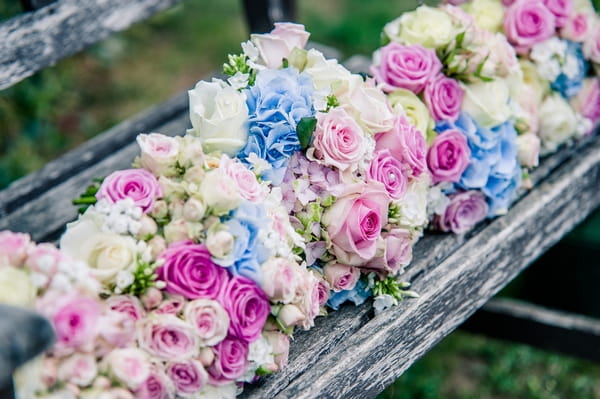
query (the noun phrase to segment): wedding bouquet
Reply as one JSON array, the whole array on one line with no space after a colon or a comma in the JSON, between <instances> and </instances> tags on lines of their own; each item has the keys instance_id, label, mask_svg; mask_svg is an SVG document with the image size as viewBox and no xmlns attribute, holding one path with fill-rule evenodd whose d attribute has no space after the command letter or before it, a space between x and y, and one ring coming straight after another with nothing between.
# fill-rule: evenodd
<instances>
[{"instance_id":1,"label":"wedding bouquet","mask_svg":"<svg viewBox=\"0 0 600 399\"><path fill-rule=\"evenodd\" d=\"M426 202L429 179L425 163L426 141L410 122L391 108L387 99L372 80L351 72L316 49L304 50L309 35L301 24L277 24L269 34L252 35L250 41L242 44L243 54L230 56L223 72L231 77L226 81L199 82L190 93L191 133L201 138L206 152L224 153L237 158L264 181L280 189L293 226L307 244L296 251L307 266L319 276L321 306L326 303L335 309L347 299L360 305L368 296L375 295L378 310L396 303L405 295L414 295L396 278L412 257L412 247L426 223Z\"/></svg>"}]
</instances>

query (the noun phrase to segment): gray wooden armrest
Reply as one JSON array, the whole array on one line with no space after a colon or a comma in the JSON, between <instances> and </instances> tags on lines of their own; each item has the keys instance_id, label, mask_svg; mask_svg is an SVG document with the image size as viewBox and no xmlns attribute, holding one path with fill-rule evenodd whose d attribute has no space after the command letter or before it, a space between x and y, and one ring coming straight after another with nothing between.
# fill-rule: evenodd
<instances>
[{"instance_id":1,"label":"gray wooden armrest","mask_svg":"<svg viewBox=\"0 0 600 399\"><path fill-rule=\"evenodd\" d=\"M14 370L49 347L52 343L54 339L54 331L48 320L36 313L22 308L12 306L0 305L0 387L6 386L10 383Z\"/></svg>"}]
</instances>

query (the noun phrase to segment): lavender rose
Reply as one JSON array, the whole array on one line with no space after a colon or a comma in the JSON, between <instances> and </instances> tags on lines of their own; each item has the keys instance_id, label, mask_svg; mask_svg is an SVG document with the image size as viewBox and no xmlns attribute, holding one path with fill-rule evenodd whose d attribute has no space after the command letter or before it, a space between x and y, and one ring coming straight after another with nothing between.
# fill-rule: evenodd
<instances>
[{"instance_id":1,"label":"lavender rose","mask_svg":"<svg viewBox=\"0 0 600 399\"><path fill-rule=\"evenodd\" d=\"M166 291L173 294L178 294L190 299L202 298L215 299L219 296L220 291L226 286L229 279L229 275L227 270L213 263L211 259L211 255L205 245L196 244L191 241L183 241L172 245L164 251L159 258L164 260L163 264L157 271L160 280L166 282Z\"/></svg>"},{"instance_id":2,"label":"lavender rose","mask_svg":"<svg viewBox=\"0 0 600 399\"><path fill-rule=\"evenodd\" d=\"M227 287L223 290L220 301L224 306L228 313L231 321L229 331L231 336L238 338L247 342L252 342L259 338L263 327L270 312L270 305L266 296L258 286L252 281L246 278L239 276L235 276L230 281Z\"/></svg>"},{"instance_id":3,"label":"lavender rose","mask_svg":"<svg viewBox=\"0 0 600 399\"><path fill-rule=\"evenodd\" d=\"M461 132L455 129L450 129L435 137L428 152L427 159L428 166L432 177L432 183L436 184L440 182L457 182L469 164L470 152L466 138Z\"/></svg>"},{"instance_id":4,"label":"lavender rose","mask_svg":"<svg viewBox=\"0 0 600 399\"><path fill-rule=\"evenodd\" d=\"M155 199L162 197L162 189L155 176L145 169L128 169L114 172L105 178L96 195L96 199L106 199L112 203L128 198L131 198L138 207L142 208L143 212L147 213L151 211L154 204Z\"/></svg>"},{"instance_id":5,"label":"lavender rose","mask_svg":"<svg viewBox=\"0 0 600 399\"><path fill-rule=\"evenodd\" d=\"M228 337L214 347L215 356L215 360L212 365L208 368L209 378L210 383L214 385L225 385L235 380L244 374L248 365L248 345L245 341L232 337Z\"/></svg>"},{"instance_id":6,"label":"lavender rose","mask_svg":"<svg viewBox=\"0 0 600 399\"><path fill-rule=\"evenodd\" d=\"M196 299L187 304L184 311L184 317L186 321L192 325L199 337L201 345L209 346L213 346L225 338L230 325L230 320L229 316L223 307L217 301L206 299Z\"/></svg>"},{"instance_id":7,"label":"lavender rose","mask_svg":"<svg viewBox=\"0 0 600 399\"><path fill-rule=\"evenodd\" d=\"M390 153L389 149L381 149L376 152L370 164L367 174L367 179L370 180L377 181L383 184L391 199L400 199L406 191L408 186L408 176L406 176L402 163Z\"/></svg>"},{"instance_id":8,"label":"lavender rose","mask_svg":"<svg viewBox=\"0 0 600 399\"><path fill-rule=\"evenodd\" d=\"M556 26L555 16L544 4L541 0L519 0L514 3L506 10L504 22L504 31L510 43L514 45L516 50L520 54L527 54L533 45L551 37L554 34Z\"/></svg>"},{"instance_id":9,"label":"lavender rose","mask_svg":"<svg viewBox=\"0 0 600 399\"><path fill-rule=\"evenodd\" d=\"M389 149L390 153L407 167L411 177L416 178L427 168L426 161L426 145L425 140L421 132L420 132L402 116L396 119L393 129L387 132L375 135L376 145L376 150Z\"/></svg>"},{"instance_id":10,"label":"lavender rose","mask_svg":"<svg viewBox=\"0 0 600 399\"><path fill-rule=\"evenodd\" d=\"M379 62L375 65L371 67L371 72L378 83L382 84L384 92L391 92L399 88L407 89L416 94L421 92L425 87L426 83L441 71L442 65L433 49L427 49L419 44L409 45L403 45L393 42L381 48L379 55Z\"/></svg>"},{"instance_id":11,"label":"lavender rose","mask_svg":"<svg viewBox=\"0 0 600 399\"><path fill-rule=\"evenodd\" d=\"M412 249L414 242L409 231L404 229L394 229L382 235L384 239L383 246L383 254L373 259L365 265L365 268L370 269L384 276L389 274L394 275L398 273L403 267L409 264L412 259Z\"/></svg>"},{"instance_id":12,"label":"lavender rose","mask_svg":"<svg viewBox=\"0 0 600 399\"><path fill-rule=\"evenodd\" d=\"M445 120L453 122L458 118L461 110L464 93L458 82L456 80L449 78L442 74L438 74L434 79L428 82L424 92L424 100L434 120L437 121Z\"/></svg>"},{"instance_id":13,"label":"lavender rose","mask_svg":"<svg viewBox=\"0 0 600 399\"><path fill-rule=\"evenodd\" d=\"M200 362L193 360L189 360L185 361L168 363L165 371L167 375L174 384L176 392L182 396L186 396L201 391L208 382L208 374Z\"/></svg>"},{"instance_id":14,"label":"lavender rose","mask_svg":"<svg viewBox=\"0 0 600 399\"><path fill-rule=\"evenodd\" d=\"M488 206L485 199L485 195L479 191L468 191L455 194L450 196L450 202L443 216L436 218L436 224L440 230L447 232L451 231L457 234L464 233L468 231L485 218L488 212Z\"/></svg>"},{"instance_id":15,"label":"lavender rose","mask_svg":"<svg viewBox=\"0 0 600 399\"><path fill-rule=\"evenodd\" d=\"M141 321L138 325L138 341L140 348L159 358L171 360L178 359L188 359L196 355L198 351L198 339L191 325L170 314L155 314Z\"/></svg>"}]
</instances>

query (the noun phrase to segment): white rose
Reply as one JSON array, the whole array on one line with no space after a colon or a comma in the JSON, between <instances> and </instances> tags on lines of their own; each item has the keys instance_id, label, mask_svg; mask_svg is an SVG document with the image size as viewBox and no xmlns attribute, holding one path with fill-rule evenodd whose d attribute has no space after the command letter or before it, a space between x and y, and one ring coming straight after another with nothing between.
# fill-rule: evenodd
<instances>
[{"instance_id":1,"label":"white rose","mask_svg":"<svg viewBox=\"0 0 600 399\"><path fill-rule=\"evenodd\" d=\"M540 138L535 134L531 133L528 133L517 136L518 157L521 165L527 167L534 167L538 166L539 161L540 143Z\"/></svg>"},{"instance_id":2,"label":"white rose","mask_svg":"<svg viewBox=\"0 0 600 399\"><path fill-rule=\"evenodd\" d=\"M237 395L237 388L235 384L232 383L230 384L218 386L207 384L200 393L195 394L194 399L235 399Z\"/></svg>"},{"instance_id":3,"label":"white rose","mask_svg":"<svg viewBox=\"0 0 600 399\"><path fill-rule=\"evenodd\" d=\"M174 219L166 225L165 224L163 233L167 243L172 243L184 240L190 239L190 229L188 223L183 219Z\"/></svg>"},{"instance_id":4,"label":"white rose","mask_svg":"<svg viewBox=\"0 0 600 399\"><path fill-rule=\"evenodd\" d=\"M303 49L307 42L310 35L301 24L285 23L275 23L275 27L270 33L264 34L251 34L251 41L257 48L261 58L267 67L273 69L281 67L283 58L288 58L294 48Z\"/></svg>"},{"instance_id":5,"label":"white rose","mask_svg":"<svg viewBox=\"0 0 600 399\"><path fill-rule=\"evenodd\" d=\"M550 87L549 82L542 78L539 73L536 66L532 62L525 60L519 60L519 66L522 73L523 82L531 87L535 96L535 100L538 104L542 102L543 97L550 91Z\"/></svg>"},{"instance_id":6,"label":"white rose","mask_svg":"<svg viewBox=\"0 0 600 399\"><path fill-rule=\"evenodd\" d=\"M245 125L248 118L248 109L245 95L217 78L211 82L199 81L194 89L189 91L190 111L190 117L192 126L191 133L201 138L205 152L220 151L234 156L246 143L248 133Z\"/></svg>"},{"instance_id":7,"label":"white rose","mask_svg":"<svg viewBox=\"0 0 600 399\"><path fill-rule=\"evenodd\" d=\"M509 89L505 81L501 79L495 79L494 81L488 82L479 82L466 85L463 85L464 95L462 110L466 112L479 124L484 127L490 128L502 124L511 117L511 109L509 103L510 96Z\"/></svg>"},{"instance_id":8,"label":"white rose","mask_svg":"<svg viewBox=\"0 0 600 399\"><path fill-rule=\"evenodd\" d=\"M140 165L157 176L173 174L175 170L175 166L179 151L179 143L177 139L157 133L138 135L136 139L141 151L140 159Z\"/></svg>"},{"instance_id":9,"label":"white rose","mask_svg":"<svg viewBox=\"0 0 600 399\"><path fill-rule=\"evenodd\" d=\"M414 11L405 13L395 20L387 24L384 28L384 33L393 41L399 42L403 44L420 44L427 48L439 48L448 45L459 33L450 16L443 10L426 6L421 6Z\"/></svg>"},{"instance_id":10,"label":"white rose","mask_svg":"<svg viewBox=\"0 0 600 399\"><path fill-rule=\"evenodd\" d=\"M575 113L566 100L561 97L558 93L554 93L545 99L539 110L540 127L539 134L542 144L542 153L545 154L556 151L559 145L564 143L576 134L577 120Z\"/></svg>"},{"instance_id":11,"label":"white rose","mask_svg":"<svg viewBox=\"0 0 600 399\"><path fill-rule=\"evenodd\" d=\"M113 282L119 271L135 267L137 259L136 241L132 238L111 233L102 232L94 220L85 215L77 221L67 226L67 230L60 239L60 247L65 254L88 264L92 269L93 276L103 283Z\"/></svg>"},{"instance_id":12,"label":"white rose","mask_svg":"<svg viewBox=\"0 0 600 399\"><path fill-rule=\"evenodd\" d=\"M221 230L210 229L207 236L206 241L206 246L211 255L216 258L221 259L227 258L230 254L233 249L234 242L234 238L232 234L227 231Z\"/></svg>"},{"instance_id":13,"label":"white rose","mask_svg":"<svg viewBox=\"0 0 600 399\"><path fill-rule=\"evenodd\" d=\"M201 221L204 216L206 209L205 205L199 200L195 198L189 198L183 206L182 215L185 220L192 222L197 222Z\"/></svg>"},{"instance_id":14,"label":"white rose","mask_svg":"<svg viewBox=\"0 0 600 399\"><path fill-rule=\"evenodd\" d=\"M401 201L398 203L400 212L399 221L401 225L409 227L419 227L424 226L427 222L427 203L430 179L427 174L423 174L424 176L410 183L406 192Z\"/></svg>"},{"instance_id":15,"label":"white rose","mask_svg":"<svg viewBox=\"0 0 600 399\"><path fill-rule=\"evenodd\" d=\"M33 305L36 295L36 290L31 282L28 274L25 270L16 268L11 266L6 266L4 267L0 267L0 303L9 305L29 307Z\"/></svg>"},{"instance_id":16,"label":"white rose","mask_svg":"<svg viewBox=\"0 0 600 399\"><path fill-rule=\"evenodd\" d=\"M215 215L224 215L238 206L242 199L238 189L234 180L218 169L214 169L206 173L205 177L200 186L200 193L205 203L212 211Z\"/></svg>"},{"instance_id":17,"label":"white rose","mask_svg":"<svg viewBox=\"0 0 600 399\"><path fill-rule=\"evenodd\" d=\"M136 348L126 348L122 349L115 349L106 356L103 361L102 368L107 371L118 380L130 388L135 389L141 385L150 375L150 360L145 352Z\"/></svg>"},{"instance_id":18,"label":"white rose","mask_svg":"<svg viewBox=\"0 0 600 399\"><path fill-rule=\"evenodd\" d=\"M407 118L408 122L413 125L426 137L428 130L433 129L434 122L426 105L420 100L418 96L408 90L400 89L389 94L388 99L395 113L403 115Z\"/></svg>"},{"instance_id":19,"label":"white rose","mask_svg":"<svg viewBox=\"0 0 600 399\"><path fill-rule=\"evenodd\" d=\"M339 64L337 60L333 59L326 59L320 51L313 49L309 49L306 55L306 63L304 68L304 72L310 75L313 80L313 84L317 90L326 90L335 92L334 88L338 88L344 86L352 78L352 73L343 66Z\"/></svg>"},{"instance_id":20,"label":"white rose","mask_svg":"<svg viewBox=\"0 0 600 399\"><path fill-rule=\"evenodd\" d=\"M58 369L58 379L62 381L66 381L82 387L88 386L91 384L98 374L97 364L94 356L90 354L76 353L60 363Z\"/></svg>"},{"instance_id":21,"label":"white rose","mask_svg":"<svg viewBox=\"0 0 600 399\"><path fill-rule=\"evenodd\" d=\"M191 167L195 165L202 165L204 160L204 154L202 145L202 141L200 138L190 135L186 135L182 137L180 136L176 137L179 143L179 149L178 160L180 165L186 168Z\"/></svg>"},{"instance_id":22,"label":"white rose","mask_svg":"<svg viewBox=\"0 0 600 399\"><path fill-rule=\"evenodd\" d=\"M501 30L504 16L504 8L502 4L499 0L473 0L467 3L464 6L465 11L473 17L478 28L493 32L497 32Z\"/></svg>"}]
</instances>

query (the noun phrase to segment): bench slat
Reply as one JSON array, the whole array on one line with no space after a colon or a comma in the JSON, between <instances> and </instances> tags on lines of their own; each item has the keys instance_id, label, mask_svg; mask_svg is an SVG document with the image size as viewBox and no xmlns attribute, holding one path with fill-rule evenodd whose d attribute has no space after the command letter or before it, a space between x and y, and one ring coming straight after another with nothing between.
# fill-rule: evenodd
<instances>
[{"instance_id":1,"label":"bench slat","mask_svg":"<svg viewBox=\"0 0 600 399\"><path fill-rule=\"evenodd\" d=\"M4 89L67 56L75 53L115 32L123 30L135 23L148 17L179 2L181 0L60 0L34 12L22 14L0 24L0 85L0 89Z\"/></svg>"},{"instance_id":2,"label":"bench slat","mask_svg":"<svg viewBox=\"0 0 600 399\"><path fill-rule=\"evenodd\" d=\"M466 321L460 328L471 332L484 334L491 337L510 340L524 343L544 349L552 350L594 361L600 362L600 320L573 313L551 309L530 303L507 298L496 298L491 300Z\"/></svg>"}]
</instances>

